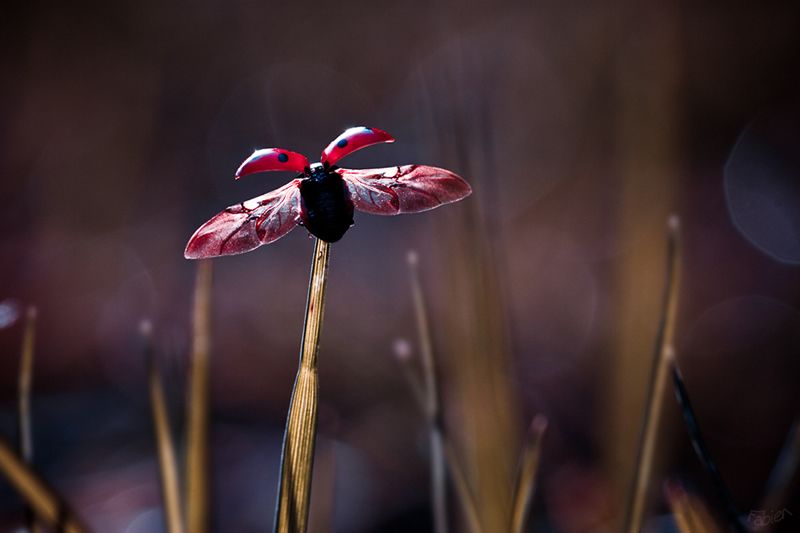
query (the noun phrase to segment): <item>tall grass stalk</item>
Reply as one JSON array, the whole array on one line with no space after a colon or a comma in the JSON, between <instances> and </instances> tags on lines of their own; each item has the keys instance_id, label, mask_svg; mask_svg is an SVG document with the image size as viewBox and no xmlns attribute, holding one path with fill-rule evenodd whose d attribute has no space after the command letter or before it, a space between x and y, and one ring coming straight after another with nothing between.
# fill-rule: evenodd
<instances>
[{"instance_id":1,"label":"tall grass stalk","mask_svg":"<svg viewBox=\"0 0 800 533\"><path fill-rule=\"evenodd\" d=\"M193 332L191 373L189 379L189 395L187 420L186 491L186 525L189 533L204 533L208 531L210 499L209 494L209 445L208 441L209 427L209 411L210 395L209 388L210 374L212 262L207 259L199 261L195 290L193 314Z\"/></svg>"},{"instance_id":2,"label":"tall grass stalk","mask_svg":"<svg viewBox=\"0 0 800 533\"><path fill-rule=\"evenodd\" d=\"M29 531L37 531L36 517L58 532L71 533L87 533L88 529L69 507L67 503L35 472L30 464L33 454L31 430L30 395L33 371L34 344L36 327L36 310L32 308L28 310L21 351L21 360L19 376L19 428L18 451L9 443L0 436L0 471L13 487L26 502L26 518Z\"/></svg>"},{"instance_id":3,"label":"tall grass stalk","mask_svg":"<svg viewBox=\"0 0 800 533\"><path fill-rule=\"evenodd\" d=\"M678 482L674 481L668 481L664 487L665 496L671 508L677 530L681 533L718 533L719 531L703 501L696 497L688 494Z\"/></svg>"},{"instance_id":4,"label":"tall grass stalk","mask_svg":"<svg viewBox=\"0 0 800 533\"><path fill-rule=\"evenodd\" d=\"M0 471L23 499L31 506L38 517L53 529L65 533L88 533L88 529L74 513L63 499L16 453L13 447L4 438L0 437Z\"/></svg>"},{"instance_id":5,"label":"tall grass stalk","mask_svg":"<svg viewBox=\"0 0 800 533\"><path fill-rule=\"evenodd\" d=\"M765 492L757 509L770 510L784 509L791 495L792 487L798 483L798 467L800 463L800 417L794 419L779 456L767 481ZM775 520L762 526L755 526L755 530L760 532L771 530L775 525Z\"/></svg>"},{"instance_id":6,"label":"tall grass stalk","mask_svg":"<svg viewBox=\"0 0 800 533\"><path fill-rule=\"evenodd\" d=\"M444 453L455 491L461 503L467 526L467 530L472 533L485 533L478 508L478 503L466 476L465 469L458 456L450 439L444 441Z\"/></svg>"},{"instance_id":7,"label":"tall grass stalk","mask_svg":"<svg viewBox=\"0 0 800 533\"><path fill-rule=\"evenodd\" d=\"M483 531L476 502L465 473L465 470L458 457L451 441L446 432L442 431L442 449L447 467L457 498L461 505L466 523L467 531L474 533L482 533ZM406 348L395 344L395 350L398 360L402 363L408 380L418 406L424 415L426 415L426 396L422 380L411 367L411 358Z\"/></svg>"},{"instance_id":8,"label":"tall grass stalk","mask_svg":"<svg viewBox=\"0 0 800 533\"><path fill-rule=\"evenodd\" d=\"M547 426L547 419L540 414L534 417L525 442L519 467L516 485L513 494L513 503L510 533L523 533L524 531L535 490L535 478L538 470L542 438Z\"/></svg>"},{"instance_id":9,"label":"tall grass stalk","mask_svg":"<svg viewBox=\"0 0 800 533\"><path fill-rule=\"evenodd\" d=\"M150 397L158 454L160 479L167 533L184 533L185 529L181 505L178 468L175 445L171 433L168 412L160 371L152 350L152 326L150 322L144 320L139 328L145 344L145 354L148 364L148 376Z\"/></svg>"},{"instance_id":10,"label":"tall grass stalk","mask_svg":"<svg viewBox=\"0 0 800 533\"><path fill-rule=\"evenodd\" d=\"M665 393L670 377L667 353L672 350L679 289L681 257L679 235L680 226L678 217L673 215L668 220L668 238L667 269L661 320L659 327L639 440L633 478L633 485L629 494L624 531L628 533L638 533L641 529L652 476L659 426L662 416Z\"/></svg>"},{"instance_id":11,"label":"tall grass stalk","mask_svg":"<svg viewBox=\"0 0 800 533\"><path fill-rule=\"evenodd\" d=\"M741 515L721 474L700 431L696 416L691 404L680 370L674 359L674 355L671 351L667 353L676 395L679 403L696 452L711 479L719 500L722 504L725 517L731 530L737 533L747 533L748 529L743 523L740 517Z\"/></svg>"},{"instance_id":12,"label":"tall grass stalk","mask_svg":"<svg viewBox=\"0 0 800 533\"><path fill-rule=\"evenodd\" d=\"M18 380L18 448L21 458L30 465L33 459L32 418L30 404L35 340L36 320L37 313L35 307L30 307L27 312L21 352L20 365ZM36 533L40 531L35 514L30 506L26 504L25 508L26 522L29 533Z\"/></svg>"},{"instance_id":13,"label":"tall grass stalk","mask_svg":"<svg viewBox=\"0 0 800 533\"><path fill-rule=\"evenodd\" d=\"M315 442L318 400L317 356L324 309L329 260L329 244L317 238L315 246L310 278L299 368L294 387L283 443L281 472L274 531L281 533L303 533L307 528Z\"/></svg>"},{"instance_id":14,"label":"tall grass stalk","mask_svg":"<svg viewBox=\"0 0 800 533\"><path fill-rule=\"evenodd\" d=\"M33 454L30 403L30 397L32 380L35 337L36 309L30 307L27 313L22 345L18 381L18 447L21 457L29 463L32 459Z\"/></svg>"},{"instance_id":15,"label":"tall grass stalk","mask_svg":"<svg viewBox=\"0 0 800 533\"><path fill-rule=\"evenodd\" d=\"M412 251L408 258L411 275L412 292L422 355L422 377L411 365L411 349L403 342L395 342L395 355L402 364L415 399L430 428L431 448L431 478L434 513L434 527L446 527L447 519L437 518L437 514L446 513L446 495L445 491L446 475L448 471L457 497L463 511L467 529L470 533L482 533L483 531L476 501L463 467L444 426L433 346L418 269L418 257Z\"/></svg>"},{"instance_id":16,"label":"tall grass stalk","mask_svg":"<svg viewBox=\"0 0 800 533\"><path fill-rule=\"evenodd\" d=\"M424 297L419 275L418 258L414 251L408 254L408 261L419 339L424 382L424 408L429 428L431 471L431 489L434 523L434 532L439 533L446 533L448 529L447 511L446 472L444 449L444 432L439 389L431 336Z\"/></svg>"}]
</instances>

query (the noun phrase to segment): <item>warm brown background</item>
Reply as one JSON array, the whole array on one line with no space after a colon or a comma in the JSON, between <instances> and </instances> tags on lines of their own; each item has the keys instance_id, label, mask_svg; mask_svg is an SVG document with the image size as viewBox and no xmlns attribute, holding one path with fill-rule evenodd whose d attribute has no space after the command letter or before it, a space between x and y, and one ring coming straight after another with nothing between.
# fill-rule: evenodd
<instances>
[{"instance_id":1,"label":"warm brown background","mask_svg":"<svg viewBox=\"0 0 800 533\"><path fill-rule=\"evenodd\" d=\"M395 145L372 147L341 162L353 166L383 166L415 162L447 166L472 183L476 193L460 204L422 215L393 218L356 215L356 224L334 248L321 355L320 486L335 472L334 531L424 531L427 484L420 421L391 350L396 337L416 338L404 259L409 248L419 250L442 368L449 423L466 458L502 451L513 467L524 426L537 411L551 418L536 512L560 531L593 531L614 519L631 462L661 296L666 216L675 211L683 220L684 278L678 330L678 355L705 431L742 512L753 510L800 401L800 68L800 6L795 2L400 2L114 1L46 2L33 0L0 6L0 297L39 308L34 410L39 465L97 531L159 531L157 480L137 326L142 317L153 320L158 350L177 406L185 373L194 264L181 257L193 229L224 207L277 187L291 177L274 173L232 180L233 171L256 148L274 146L304 153L312 160L344 127L376 126L396 136ZM271 527L280 436L296 367L312 243L299 228L280 241L250 254L215 261L214 381L215 513L219 531L265 531ZM0 331L0 429L13 436L13 403L21 328L19 322ZM708 488L679 421L665 439L665 466L702 491ZM19 502L0 481L0 523L9 528L19 520ZM800 523L799 505L783 525L790 532ZM656 490L652 511L665 510ZM495 437L485 446L475 435Z\"/></svg>"}]
</instances>

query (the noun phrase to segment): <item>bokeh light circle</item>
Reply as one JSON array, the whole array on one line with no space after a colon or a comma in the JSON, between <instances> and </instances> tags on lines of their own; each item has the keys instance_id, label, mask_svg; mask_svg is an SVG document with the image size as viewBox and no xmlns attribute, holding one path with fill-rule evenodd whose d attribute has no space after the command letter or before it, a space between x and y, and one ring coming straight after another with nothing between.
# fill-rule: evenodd
<instances>
[{"instance_id":1,"label":"bokeh light circle","mask_svg":"<svg viewBox=\"0 0 800 533\"><path fill-rule=\"evenodd\" d=\"M789 264L800 264L800 110L797 106L793 109L760 117L745 129L732 150L724 170L724 184L727 206L732 220L742 235L757 248L777 261Z\"/></svg>"}]
</instances>

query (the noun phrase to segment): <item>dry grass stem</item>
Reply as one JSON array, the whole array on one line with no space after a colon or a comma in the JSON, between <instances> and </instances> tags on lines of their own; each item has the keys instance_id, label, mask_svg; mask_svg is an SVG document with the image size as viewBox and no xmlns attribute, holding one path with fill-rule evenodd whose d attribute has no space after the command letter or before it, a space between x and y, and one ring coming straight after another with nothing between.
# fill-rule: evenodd
<instances>
[{"instance_id":1,"label":"dry grass stem","mask_svg":"<svg viewBox=\"0 0 800 533\"><path fill-rule=\"evenodd\" d=\"M516 484L513 495L512 521L510 532L515 533L523 533L524 529L535 490L535 482L541 451L541 441L547 426L547 419L542 415L537 415L533 420L524 445Z\"/></svg>"},{"instance_id":2,"label":"dry grass stem","mask_svg":"<svg viewBox=\"0 0 800 533\"><path fill-rule=\"evenodd\" d=\"M677 528L680 533L717 533L719 530L713 520L704 503L698 498L690 495L676 482L667 482L664 487L665 496L670 506L675 522Z\"/></svg>"},{"instance_id":3,"label":"dry grass stem","mask_svg":"<svg viewBox=\"0 0 800 533\"><path fill-rule=\"evenodd\" d=\"M446 481L446 467L444 455L444 431L443 416L441 410L439 389L431 335L424 296L419 275L418 258L416 252L409 252L408 261L417 326L420 343L420 349L424 383L424 409L429 425L431 472L431 490L435 533L444 533L448 532Z\"/></svg>"},{"instance_id":4,"label":"dry grass stem","mask_svg":"<svg viewBox=\"0 0 800 533\"><path fill-rule=\"evenodd\" d=\"M307 302L300 363L292 397L284 438L279 492L274 531L282 533L304 533L307 527L316 431L318 392L317 358L324 308L329 260L329 244L317 238L314 253Z\"/></svg>"},{"instance_id":5,"label":"dry grass stem","mask_svg":"<svg viewBox=\"0 0 800 533\"><path fill-rule=\"evenodd\" d=\"M665 393L669 379L669 367L667 361L667 352L672 349L680 279L680 268L681 256L679 242L679 221L677 216L671 216L668 223L669 234L668 244L666 282L664 289L664 299L646 400L633 476L633 485L629 495L624 530L629 533L638 533L641 529L652 476L659 426L662 416Z\"/></svg>"},{"instance_id":6,"label":"dry grass stem","mask_svg":"<svg viewBox=\"0 0 800 533\"><path fill-rule=\"evenodd\" d=\"M790 496L792 488L797 482L798 465L800 461L800 418L796 418L787 436L782 449L767 482L764 495L758 507L760 509L777 511L785 507ZM767 524L753 526L754 531L763 532L771 530L775 525L775 521L771 521Z\"/></svg>"},{"instance_id":7,"label":"dry grass stem","mask_svg":"<svg viewBox=\"0 0 800 533\"><path fill-rule=\"evenodd\" d=\"M314 481L310 498L315 504L309 508L308 533L330 533L333 529L335 512L337 464L337 442L330 440L324 440L315 444Z\"/></svg>"},{"instance_id":8,"label":"dry grass stem","mask_svg":"<svg viewBox=\"0 0 800 533\"><path fill-rule=\"evenodd\" d=\"M66 533L85 533L89 531L70 509L64 500L17 454L12 446L0 436L0 470L12 486L32 508L38 517L53 529Z\"/></svg>"},{"instance_id":9,"label":"dry grass stem","mask_svg":"<svg viewBox=\"0 0 800 533\"><path fill-rule=\"evenodd\" d=\"M483 533L483 528L478 509L477 503L471 489L464 470L452 445L448 439L443 442L444 453L455 491L461 503L467 525L468 531L472 533Z\"/></svg>"},{"instance_id":10,"label":"dry grass stem","mask_svg":"<svg viewBox=\"0 0 800 533\"><path fill-rule=\"evenodd\" d=\"M210 394L209 389L210 372L212 265L211 260L200 260L198 266L198 270L195 290L193 316L193 334L191 372L189 378L189 395L187 420L186 491L186 525L188 533L204 533L208 531L209 513L209 451L208 447Z\"/></svg>"},{"instance_id":11,"label":"dry grass stem","mask_svg":"<svg viewBox=\"0 0 800 533\"><path fill-rule=\"evenodd\" d=\"M36 322L37 313L35 307L30 307L27 311L21 354L18 381L18 450L22 459L29 464L32 464L33 456L32 419L30 404L33 368ZM38 533L40 529L37 523L35 514L30 506L26 505L25 511L27 528L30 533Z\"/></svg>"},{"instance_id":12,"label":"dry grass stem","mask_svg":"<svg viewBox=\"0 0 800 533\"><path fill-rule=\"evenodd\" d=\"M18 383L18 397L19 451L21 456L25 461L30 462L33 456L30 402L30 398L32 379L35 338L36 308L29 308L27 313L22 345Z\"/></svg>"},{"instance_id":13,"label":"dry grass stem","mask_svg":"<svg viewBox=\"0 0 800 533\"><path fill-rule=\"evenodd\" d=\"M694 411L691 405L684 381L671 351L668 355L676 395L693 442L694 448L710 477L719 499L723 504L723 511L730 528L737 533L746 533L747 529L743 524L740 518L740 513L735 504L728 488L721 474L699 429Z\"/></svg>"},{"instance_id":14,"label":"dry grass stem","mask_svg":"<svg viewBox=\"0 0 800 533\"><path fill-rule=\"evenodd\" d=\"M422 380L419 376L416 368L412 365L413 357L412 351L409 343L404 339L397 339L394 344L394 352L395 356L401 364L401 366L417 405L423 414L426 414L426 394Z\"/></svg>"},{"instance_id":15,"label":"dry grass stem","mask_svg":"<svg viewBox=\"0 0 800 533\"><path fill-rule=\"evenodd\" d=\"M183 533L185 529L183 520L180 495L178 467L174 442L171 434L169 418L163 386L159 368L152 351L151 337L152 327L150 323L146 321L141 324L140 330L145 343L145 354L148 361L148 374L150 398L158 453L160 478L165 517L168 533Z\"/></svg>"},{"instance_id":16,"label":"dry grass stem","mask_svg":"<svg viewBox=\"0 0 800 533\"><path fill-rule=\"evenodd\" d=\"M468 530L472 533L481 533L482 529L475 499L469 486L465 472L447 435L443 431L442 436L442 447L447 470L450 474L456 495L462 507L468 526ZM401 362L418 406L424 416L426 413L426 397L422 380L410 365L411 360L409 356L397 354L398 358Z\"/></svg>"}]
</instances>

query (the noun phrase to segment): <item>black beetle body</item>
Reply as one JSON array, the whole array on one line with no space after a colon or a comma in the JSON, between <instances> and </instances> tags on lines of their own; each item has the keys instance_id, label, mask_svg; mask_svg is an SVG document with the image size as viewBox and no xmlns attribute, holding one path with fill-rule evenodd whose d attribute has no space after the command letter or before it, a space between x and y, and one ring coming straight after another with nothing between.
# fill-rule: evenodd
<instances>
[{"instance_id":1,"label":"black beetle body","mask_svg":"<svg viewBox=\"0 0 800 533\"><path fill-rule=\"evenodd\" d=\"M332 171L333 167L326 169L323 165L316 163L310 167L311 172L306 174L300 184L300 192L303 204L301 214L302 223L311 234L324 241L331 243L340 240L353 223L354 206L348 195L347 189L343 180L340 175Z\"/></svg>"}]
</instances>

